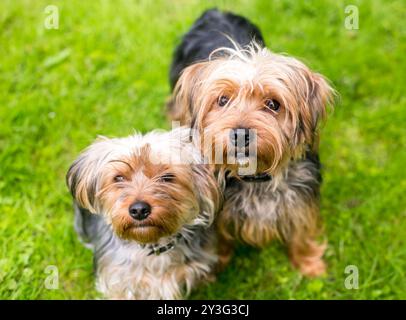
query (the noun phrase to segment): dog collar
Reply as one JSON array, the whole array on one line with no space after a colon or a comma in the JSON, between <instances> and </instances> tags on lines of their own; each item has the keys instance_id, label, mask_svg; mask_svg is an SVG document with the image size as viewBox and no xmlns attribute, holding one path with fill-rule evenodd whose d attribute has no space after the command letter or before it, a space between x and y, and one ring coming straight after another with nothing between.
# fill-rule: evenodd
<instances>
[{"instance_id":1,"label":"dog collar","mask_svg":"<svg viewBox=\"0 0 406 320\"><path fill-rule=\"evenodd\" d=\"M254 175L250 175L240 176L239 178L244 181L247 182L264 182L272 180L272 176L270 174L266 173L259 173L261 174Z\"/></svg>"},{"instance_id":2,"label":"dog collar","mask_svg":"<svg viewBox=\"0 0 406 320\"><path fill-rule=\"evenodd\" d=\"M179 241L179 240L183 238L183 236L179 233L170 240L167 244L163 245L154 244L150 245L148 245L148 247L150 250L147 256L154 255L158 256L163 253L172 250Z\"/></svg>"},{"instance_id":3,"label":"dog collar","mask_svg":"<svg viewBox=\"0 0 406 320\"><path fill-rule=\"evenodd\" d=\"M248 182L264 182L271 181L273 176L267 173L259 173L261 174L251 175L247 175L235 177L228 177L227 179L227 183L231 183L239 181Z\"/></svg>"}]
</instances>

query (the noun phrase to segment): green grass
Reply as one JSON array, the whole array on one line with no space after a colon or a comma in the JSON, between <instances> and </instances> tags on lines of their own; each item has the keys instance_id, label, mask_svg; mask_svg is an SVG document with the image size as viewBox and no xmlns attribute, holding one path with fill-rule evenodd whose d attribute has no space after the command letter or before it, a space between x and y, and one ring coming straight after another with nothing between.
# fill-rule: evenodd
<instances>
[{"instance_id":1,"label":"green grass","mask_svg":"<svg viewBox=\"0 0 406 320\"><path fill-rule=\"evenodd\" d=\"M326 278L306 280L290 267L283 245L276 243L261 251L246 247L239 248L228 269L219 276L217 281L196 291L191 298L310 299L406 299L406 183L404 167L406 163L406 86L406 29L404 25L406 10L404 1L350 1L358 6L360 15L359 30L345 30L344 23L346 1L247 1L163 1L0 1L0 299L96 299L92 269L92 254L79 243L72 226L71 198L65 185L64 176L71 162L97 135L126 136L136 129L144 132L158 127L168 128L164 111L165 100L169 94L168 71L172 51L180 37L205 8L216 6L244 14L261 27L269 48L298 57L330 79L340 95L340 102L322 131L321 156L324 167L321 212L325 222L329 245L326 255L330 270ZM58 5L60 12L60 30L47 30L43 27L44 9L50 3ZM53 264L59 268L59 290L48 290L44 288L45 267ZM359 290L347 290L344 285L346 265L359 267Z\"/></svg>"}]
</instances>

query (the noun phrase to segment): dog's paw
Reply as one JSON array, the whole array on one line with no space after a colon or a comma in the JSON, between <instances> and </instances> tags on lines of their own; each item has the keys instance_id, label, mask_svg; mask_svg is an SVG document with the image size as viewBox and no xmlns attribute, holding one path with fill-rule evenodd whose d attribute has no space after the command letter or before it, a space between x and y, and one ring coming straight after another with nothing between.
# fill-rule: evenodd
<instances>
[{"instance_id":1,"label":"dog's paw","mask_svg":"<svg viewBox=\"0 0 406 320\"><path fill-rule=\"evenodd\" d=\"M304 261L301 261L298 266L300 271L304 276L309 277L317 277L322 276L326 274L327 268L326 264L322 259L318 258L314 259L304 259Z\"/></svg>"}]
</instances>

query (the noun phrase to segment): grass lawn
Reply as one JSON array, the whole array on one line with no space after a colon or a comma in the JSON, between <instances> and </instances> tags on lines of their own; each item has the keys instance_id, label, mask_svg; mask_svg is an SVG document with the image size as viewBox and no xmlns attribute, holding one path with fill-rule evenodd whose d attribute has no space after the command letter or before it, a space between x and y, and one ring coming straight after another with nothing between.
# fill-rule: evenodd
<instances>
[{"instance_id":1,"label":"grass lawn","mask_svg":"<svg viewBox=\"0 0 406 320\"><path fill-rule=\"evenodd\" d=\"M72 227L73 217L70 195L65 185L65 174L71 162L97 135L124 136L138 130L145 132L155 128L168 128L163 105L169 93L168 70L172 51L181 36L204 9L216 6L243 14L260 26L270 49L298 57L331 80L340 95L340 100L322 132L321 153L324 171L321 212L325 222L329 245L326 255L330 270L325 278L307 280L291 268L283 246L277 243L262 251L240 246L228 269L218 276L218 281L194 292L191 298L228 299L406 299L406 151L406 58L405 1L349 1L359 7L359 30L347 30L344 25L346 1L185 1L36 1L2 0L0 4L0 299L97 299L92 272L92 254L80 244ZM58 31L44 29L45 7L49 4L58 5L60 16ZM356 266L359 272L359 290L346 289L344 283L348 264ZM44 285L49 264L59 269L59 290L47 290Z\"/></svg>"}]
</instances>

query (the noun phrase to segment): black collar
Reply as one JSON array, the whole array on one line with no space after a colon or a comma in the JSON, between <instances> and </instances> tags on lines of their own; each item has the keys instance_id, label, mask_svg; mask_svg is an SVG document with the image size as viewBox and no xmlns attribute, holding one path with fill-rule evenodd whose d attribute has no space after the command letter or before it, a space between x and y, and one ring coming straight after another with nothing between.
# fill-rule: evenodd
<instances>
[{"instance_id":1,"label":"black collar","mask_svg":"<svg viewBox=\"0 0 406 320\"><path fill-rule=\"evenodd\" d=\"M157 256L165 252L169 251L174 248L177 243L184 237L179 233L174 237L166 244L164 245L160 245L154 244L146 246L146 247L150 249L150 251L148 254L148 256L153 255L157 255Z\"/></svg>"},{"instance_id":2,"label":"black collar","mask_svg":"<svg viewBox=\"0 0 406 320\"><path fill-rule=\"evenodd\" d=\"M226 180L227 185L238 181L249 182L264 182L271 181L273 176L267 173L259 173L261 174L251 175L246 175L235 177L227 177Z\"/></svg>"},{"instance_id":3,"label":"black collar","mask_svg":"<svg viewBox=\"0 0 406 320\"><path fill-rule=\"evenodd\" d=\"M271 181L273 176L267 173L261 173L256 175L251 175L239 176L240 179L245 182L262 182Z\"/></svg>"}]
</instances>

